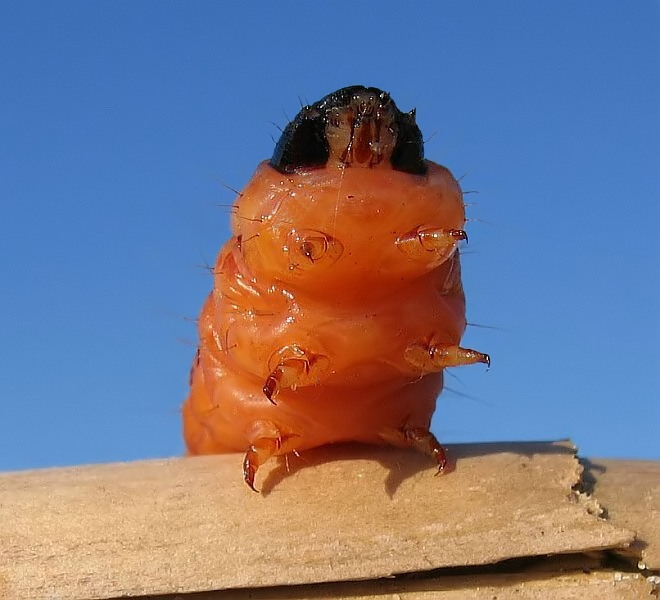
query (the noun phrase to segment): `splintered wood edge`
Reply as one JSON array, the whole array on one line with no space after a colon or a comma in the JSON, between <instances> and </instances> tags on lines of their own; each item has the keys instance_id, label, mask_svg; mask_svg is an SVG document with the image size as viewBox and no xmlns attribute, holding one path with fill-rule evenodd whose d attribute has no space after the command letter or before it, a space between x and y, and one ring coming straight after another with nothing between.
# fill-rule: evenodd
<instances>
[{"instance_id":1,"label":"splintered wood edge","mask_svg":"<svg viewBox=\"0 0 660 600\"><path fill-rule=\"evenodd\" d=\"M582 470L569 443L459 444L448 449L457 469L438 478L426 457L400 450L349 445L321 449L269 464L257 473L262 494L252 493L241 480L239 455L162 460L0 474L0 597L81 599L132 596L382 578L397 574L445 568L492 564L515 557L573 553L629 546L635 534L599 518L600 507L594 499L575 490Z\"/></svg>"},{"instance_id":2,"label":"splintered wood edge","mask_svg":"<svg viewBox=\"0 0 660 600\"><path fill-rule=\"evenodd\" d=\"M636 532L636 539L630 547L620 554L638 559L640 568L660 572L660 462L604 459L586 459L581 461L585 468L583 486L598 499L605 509L607 518L611 522Z\"/></svg>"}]
</instances>

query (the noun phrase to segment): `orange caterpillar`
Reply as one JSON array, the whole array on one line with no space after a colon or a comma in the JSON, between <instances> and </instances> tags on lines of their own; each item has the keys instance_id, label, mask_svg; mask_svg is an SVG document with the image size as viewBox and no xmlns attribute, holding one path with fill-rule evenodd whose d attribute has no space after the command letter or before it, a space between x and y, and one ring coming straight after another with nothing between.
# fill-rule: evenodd
<instances>
[{"instance_id":1,"label":"orange caterpillar","mask_svg":"<svg viewBox=\"0 0 660 600\"><path fill-rule=\"evenodd\" d=\"M301 110L284 131L271 160L262 163L233 206L232 237L221 250L214 271L214 287L199 317L199 347L191 370L191 392L183 407L184 436L190 454L244 451L243 477L253 490L256 470L270 457L341 441L354 441L416 448L434 457L440 470L447 465L444 450L429 429L445 367L489 362L488 355L458 346L466 325L464 296L461 281L458 242L466 239L464 206L459 184L447 169L423 158L423 140L413 112L402 114L388 94L376 88L346 87Z\"/></svg>"}]
</instances>

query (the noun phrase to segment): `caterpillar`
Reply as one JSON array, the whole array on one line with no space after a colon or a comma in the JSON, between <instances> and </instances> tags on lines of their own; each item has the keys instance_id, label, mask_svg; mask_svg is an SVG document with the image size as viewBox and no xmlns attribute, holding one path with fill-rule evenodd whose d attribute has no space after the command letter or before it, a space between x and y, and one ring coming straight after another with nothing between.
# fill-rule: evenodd
<instances>
[{"instance_id":1,"label":"caterpillar","mask_svg":"<svg viewBox=\"0 0 660 600\"><path fill-rule=\"evenodd\" d=\"M198 322L199 343L190 374L190 393L182 408L184 438L189 454L244 452L243 479L253 491L256 472L271 457L343 441L413 448L430 455L442 472L447 462L444 449L429 429L446 367L490 362L489 355L459 346L466 324L458 244L465 239L465 209L459 184L448 169L424 158L423 139L413 111L401 112L389 94L373 87L349 86L303 108L282 133L270 160L262 162L233 205L231 223L233 236L221 249L214 268L214 286L202 309Z\"/></svg>"}]
</instances>

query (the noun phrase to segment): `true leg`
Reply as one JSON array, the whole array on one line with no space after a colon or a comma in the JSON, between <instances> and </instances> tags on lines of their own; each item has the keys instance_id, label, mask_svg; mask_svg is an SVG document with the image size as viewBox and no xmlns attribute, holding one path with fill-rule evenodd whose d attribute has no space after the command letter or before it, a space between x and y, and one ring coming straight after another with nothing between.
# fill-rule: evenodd
<instances>
[{"instance_id":1,"label":"true leg","mask_svg":"<svg viewBox=\"0 0 660 600\"><path fill-rule=\"evenodd\" d=\"M257 421L252 424L251 431L250 442L243 461L243 475L245 483L254 491L258 491L254 486L254 481L257 470L270 458L279 452L282 445L282 437L280 431L276 425L269 421Z\"/></svg>"},{"instance_id":2,"label":"true leg","mask_svg":"<svg viewBox=\"0 0 660 600\"><path fill-rule=\"evenodd\" d=\"M434 435L428 429L421 427L405 427L394 429L381 433L381 438L385 441L395 446L402 447L412 448L433 458L436 462L438 469L438 473L443 472L447 465L447 459L445 450Z\"/></svg>"}]
</instances>

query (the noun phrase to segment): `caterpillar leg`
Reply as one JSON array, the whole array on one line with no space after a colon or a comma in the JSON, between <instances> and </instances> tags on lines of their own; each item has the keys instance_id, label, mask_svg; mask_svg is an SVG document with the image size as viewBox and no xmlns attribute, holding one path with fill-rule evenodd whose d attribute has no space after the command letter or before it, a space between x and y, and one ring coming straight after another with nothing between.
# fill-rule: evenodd
<instances>
[{"instance_id":1,"label":"caterpillar leg","mask_svg":"<svg viewBox=\"0 0 660 600\"><path fill-rule=\"evenodd\" d=\"M257 470L261 466L270 458L279 452L282 445L282 437L280 432L276 425L269 421L256 421L252 427L252 434L250 437L250 444L246 452L243 462L243 477L246 484L254 491L258 491L254 486L254 481Z\"/></svg>"},{"instance_id":2,"label":"caterpillar leg","mask_svg":"<svg viewBox=\"0 0 660 600\"><path fill-rule=\"evenodd\" d=\"M463 240L467 242L467 235L465 231L460 229L428 228L418 227L418 228L398 237L395 242L398 248L404 253L410 257L434 262L438 264L449 258L456 248L457 243Z\"/></svg>"},{"instance_id":3,"label":"caterpillar leg","mask_svg":"<svg viewBox=\"0 0 660 600\"><path fill-rule=\"evenodd\" d=\"M465 348L455 345L446 345L430 343L420 343L416 342L408 346L404 352L404 357L407 362L413 366L418 368L424 373L437 372L447 367L452 367L475 364L476 363L483 363L490 367L490 358L488 354L482 353L475 350Z\"/></svg>"},{"instance_id":4,"label":"caterpillar leg","mask_svg":"<svg viewBox=\"0 0 660 600\"><path fill-rule=\"evenodd\" d=\"M445 450L434 435L428 429L420 427L403 427L398 429L392 429L381 433L381 438L388 443L398 447L411 448L429 456L435 460L438 469L437 474L442 473L445 469L447 465L447 459Z\"/></svg>"},{"instance_id":5,"label":"caterpillar leg","mask_svg":"<svg viewBox=\"0 0 660 600\"><path fill-rule=\"evenodd\" d=\"M279 349L275 356L277 363L265 381L263 387L263 392L270 402L275 404L275 399L280 390L284 388L296 389L296 387L310 385L318 382L326 373L329 367L329 359L325 356L308 351L295 345L290 345Z\"/></svg>"},{"instance_id":6,"label":"caterpillar leg","mask_svg":"<svg viewBox=\"0 0 660 600\"><path fill-rule=\"evenodd\" d=\"M254 481L256 472L260 466L276 453L280 446L280 440L265 438L256 442L249 447L245 455L243 463L243 475L245 483L254 491L258 492L254 485Z\"/></svg>"}]
</instances>

